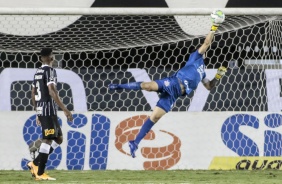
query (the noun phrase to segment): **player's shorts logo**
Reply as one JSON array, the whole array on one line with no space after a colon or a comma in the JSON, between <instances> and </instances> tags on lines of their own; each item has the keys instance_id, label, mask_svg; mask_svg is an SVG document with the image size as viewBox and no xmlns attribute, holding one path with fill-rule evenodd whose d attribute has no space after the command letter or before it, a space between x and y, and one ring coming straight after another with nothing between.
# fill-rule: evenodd
<instances>
[{"instance_id":1,"label":"player's shorts logo","mask_svg":"<svg viewBox=\"0 0 282 184\"><path fill-rule=\"evenodd\" d=\"M51 135L52 133L52 136L55 132L55 130L53 129L45 129L44 132L45 136Z\"/></svg>"},{"instance_id":2,"label":"player's shorts logo","mask_svg":"<svg viewBox=\"0 0 282 184\"><path fill-rule=\"evenodd\" d=\"M146 170L163 170L168 169L172 167L177 164L181 157L181 150L180 152L181 145L181 141L178 137L171 133L163 130L159 131L163 133L157 134L151 129L145 137L144 137L143 141L152 141L156 139L156 135L161 136L169 136L173 140L167 145L155 147L140 147L137 151L137 157L142 155L147 160L143 162L143 168ZM115 131L116 138L115 142L115 146L120 152L129 156L130 158L130 154L123 149L123 145L126 144L130 140L134 140L144 122L150 117L146 115L137 115L139 116L134 116L126 119L119 123L116 128ZM140 154L141 151L141 155Z\"/></svg>"}]
</instances>

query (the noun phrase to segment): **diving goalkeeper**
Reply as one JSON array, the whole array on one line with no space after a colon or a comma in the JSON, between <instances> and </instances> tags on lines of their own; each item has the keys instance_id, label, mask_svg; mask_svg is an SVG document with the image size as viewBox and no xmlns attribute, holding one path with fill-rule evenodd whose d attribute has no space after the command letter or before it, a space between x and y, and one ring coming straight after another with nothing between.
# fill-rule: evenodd
<instances>
[{"instance_id":1,"label":"diving goalkeeper","mask_svg":"<svg viewBox=\"0 0 282 184\"><path fill-rule=\"evenodd\" d=\"M210 80L206 78L205 67L203 55L210 46L214 36L215 32L226 17L224 15L219 9L211 14L212 22L212 26L210 31L206 37L204 43L194 52L190 56L184 67L179 70L173 75L169 77L154 81L148 82L136 82L124 84L111 84L108 86L109 90L128 89L135 90L139 90L154 91L159 93L160 98L155 107L151 115L145 122L142 126L138 134L134 140L129 141L129 146L131 155L134 159L135 153L141 140L143 139L153 126L153 125L159 121L159 119L172 109L173 105L179 96L187 95L197 88L197 87L200 82L200 80L207 90L210 90L216 86L224 74L225 76L226 68L221 66L218 70L214 78Z\"/></svg>"}]
</instances>

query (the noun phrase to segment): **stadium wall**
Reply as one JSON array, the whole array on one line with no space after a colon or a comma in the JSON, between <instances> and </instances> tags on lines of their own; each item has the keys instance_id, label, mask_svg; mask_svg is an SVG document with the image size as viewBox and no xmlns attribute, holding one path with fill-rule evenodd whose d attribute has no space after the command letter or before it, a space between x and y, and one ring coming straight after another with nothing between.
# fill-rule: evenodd
<instances>
[{"instance_id":1,"label":"stadium wall","mask_svg":"<svg viewBox=\"0 0 282 184\"><path fill-rule=\"evenodd\" d=\"M270 168L280 169L281 163L281 146L276 146L281 144L281 127L278 122L282 117L280 113L254 112L204 112L200 113L174 112L168 113L150 132L141 143L135 159L130 157L127 143L140 127L149 114L148 112L107 112L90 112L74 114L75 119L73 123L68 123L63 113L59 112L59 117L65 139L62 145L51 154L47 165L47 169L80 170L101 170L124 169L135 170L190 169L253 169L252 163L248 165L244 162L267 162L261 169ZM40 127L36 126L34 112L0 112L1 122L0 135L1 145L0 159L1 163L0 170L19 170L26 169L26 162L31 159L28 148L29 142L37 140L40 136Z\"/></svg>"}]
</instances>

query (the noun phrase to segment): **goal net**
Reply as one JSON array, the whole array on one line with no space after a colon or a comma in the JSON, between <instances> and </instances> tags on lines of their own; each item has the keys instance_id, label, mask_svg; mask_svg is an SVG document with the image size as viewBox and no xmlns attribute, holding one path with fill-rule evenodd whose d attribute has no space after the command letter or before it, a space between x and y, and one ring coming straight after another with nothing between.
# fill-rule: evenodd
<instances>
[{"instance_id":1,"label":"goal net","mask_svg":"<svg viewBox=\"0 0 282 184\"><path fill-rule=\"evenodd\" d=\"M35 68L40 66L39 52L42 47L52 47L54 51L59 82L57 88L62 99L69 109L79 112L135 112L151 111L155 106L159 98L157 93L147 93L143 91L129 91L125 90L118 93L107 90L107 86L111 83L123 83L156 80L173 74L183 66L189 57L190 53L201 45L211 26L210 17L211 10L203 9L198 10L144 9L97 9L92 9L0 9L1 16L0 39L0 80L3 85L0 90L0 111L32 111L31 94L31 82ZM275 14L276 9L257 15L261 11L257 10L242 13L232 9L225 9L226 20L219 28L211 45L206 54L207 68L207 75L211 80L220 66L228 66L228 71L215 89L208 91L202 90L202 85L192 94L179 98L172 109L173 112L199 112L210 111L217 112L228 111L277 112L281 111L281 78L282 26L280 13ZM31 128L35 123L34 119L24 130L24 138L28 144L40 137L40 131L33 132ZM253 145L244 145L245 136L241 138L239 149L229 148L240 156L258 156L258 154L248 154L239 150L249 149ZM140 126L147 117L142 117L130 119L124 121L120 126L130 125L132 120ZM222 133L223 143L229 147L234 135ZM70 169L82 169L69 159ZM160 167L146 166L146 169L165 169L170 168L168 163L166 167ZM68 135L73 137L77 135L79 140L85 140L82 135L75 133ZM230 124L225 124L228 130L233 127L233 120L229 118ZM104 145L103 137L94 144ZM166 156L163 150L153 150L155 154L161 153ZM104 169L102 162L95 168ZM120 133L120 127L116 127L116 134ZM78 116L83 123L85 116ZM123 143L116 139L116 146ZM79 146L73 149L86 149ZM81 127L79 123L72 128ZM278 117L270 117L276 121ZM97 128L103 132L103 128ZM180 143L175 146L180 147ZM101 155L97 157L105 158ZM173 161L178 162L177 158ZM72 150L71 146L67 148ZM134 138L133 134L129 135Z\"/></svg>"},{"instance_id":2,"label":"goal net","mask_svg":"<svg viewBox=\"0 0 282 184\"><path fill-rule=\"evenodd\" d=\"M140 11L140 16L132 13L126 16L127 11L120 11L121 15L114 11L111 15L100 10L105 15L98 15L99 11L81 11L87 15L69 12L70 15L50 15L52 11L47 15L28 15L27 11L23 11L24 15L4 15L0 17L2 24L0 31L1 68L35 68L40 66L38 51L43 47L52 47L56 56L57 64L59 68L71 70L78 74L82 78L85 89L87 108L82 110L97 111L147 111L153 108L157 98L155 95L141 92L127 92L116 94L107 91L107 85L112 82L119 83L125 83L138 80L142 81L155 80L176 72L187 60L191 51L200 46L211 25L209 15L210 11L205 11L206 15L183 15L173 14L169 11L153 12L147 15ZM281 22L279 16L269 15L242 15L236 16L227 14L226 20L219 30L207 54L207 69L216 69L222 65L230 66L226 77L224 77L216 90L212 90L209 94L204 94L204 99L194 94L178 99L172 111L267 111L271 109L267 95L266 82L265 68L279 69L281 50L280 46ZM4 98L7 102L0 109L5 110L31 110L29 88L30 81L13 82L9 96ZM74 102L68 84L58 86L65 102L72 110ZM280 101L272 90L269 95L276 99L276 103ZM197 106L193 105L193 97ZM170 12L169 16L164 14ZM88 15L95 12L95 15Z\"/></svg>"}]
</instances>

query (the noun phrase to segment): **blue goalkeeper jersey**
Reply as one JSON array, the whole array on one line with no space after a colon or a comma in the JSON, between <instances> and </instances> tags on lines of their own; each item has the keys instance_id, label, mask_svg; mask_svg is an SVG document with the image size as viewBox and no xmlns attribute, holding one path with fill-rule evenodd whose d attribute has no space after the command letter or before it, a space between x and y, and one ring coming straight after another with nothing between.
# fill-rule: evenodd
<instances>
[{"instance_id":1,"label":"blue goalkeeper jersey","mask_svg":"<svg viewBox=\"0 0 282 184\"><path fill-rule=\"evenodd\" d=\"M196 89L200 81L206 77L204 60L203 59L202 54L199 53L197 49L195 52L191 53L191 54L189 58L184 67L177 71L176 76L181 82L184 85L187 96L192 91Z\"/></svg>"}]
</instances>

